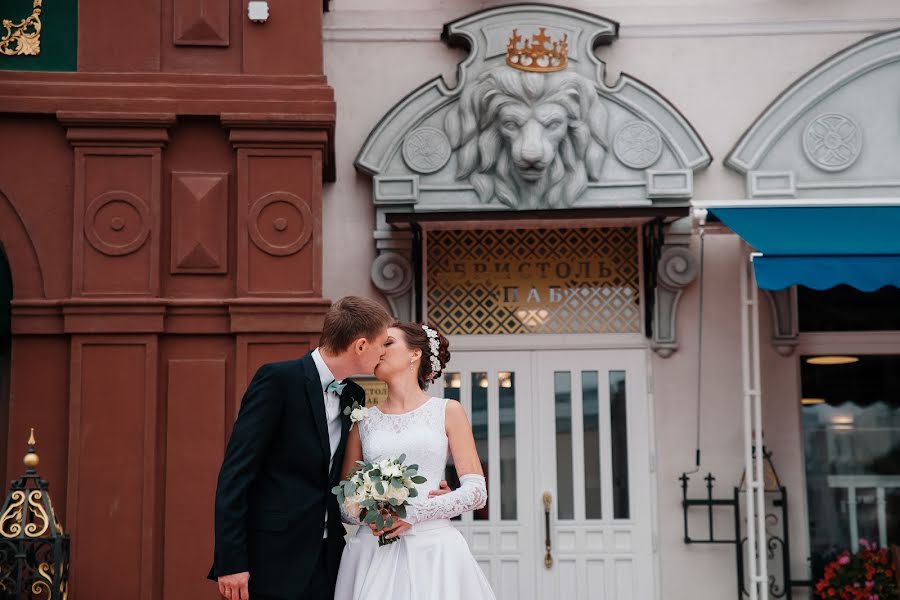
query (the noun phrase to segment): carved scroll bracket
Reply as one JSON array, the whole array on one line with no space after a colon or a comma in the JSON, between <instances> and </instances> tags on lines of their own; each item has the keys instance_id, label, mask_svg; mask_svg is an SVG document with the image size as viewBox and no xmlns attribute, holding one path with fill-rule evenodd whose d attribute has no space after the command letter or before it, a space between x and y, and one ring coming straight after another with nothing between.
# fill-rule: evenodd
<instances>
[{"instance_id":1,"label":"carved scroll bracket","mask_svg":"<svg viewBox=\"0 0 900 600\"><path fill-rule=\"evenodd\" d=\"M689 216L676 221L669 225L665 235L665 242L658 265L658 281L655 296L652 348L663 358L668 358L679 348L677 337L676 322L678 302L685 288L695 280L699 272L699 261L690 250L691 230L691 222Z\"/></svg>"},{"instance_id":2,"label":"carved scroll bracket","mask_svg":"<svg viewBox=\"0 0 900 600\"><path fill-rule=\"evenodd\" d=\"M388 301L395 317L401 320L412 320L414 311L414 292L413 288L414 274L411 261L413 240L412 233L405 231L382 231L375 231L377 255L372 264L371 275L374 284L384 295Z\"/></svg>"},{"instance_id":3,"label":"carved scroll bracket","mask_svg":"<svg viewBox=\"0 0 900 600\"><path fill-rule=\"evenodd\" d=\"M797 291L795 287L772 291L763 291L770 304L772 333L771 342L774 348L779 355L786 357L793 354L799 342L797 299Z\"/></svg>"}]
</instances>

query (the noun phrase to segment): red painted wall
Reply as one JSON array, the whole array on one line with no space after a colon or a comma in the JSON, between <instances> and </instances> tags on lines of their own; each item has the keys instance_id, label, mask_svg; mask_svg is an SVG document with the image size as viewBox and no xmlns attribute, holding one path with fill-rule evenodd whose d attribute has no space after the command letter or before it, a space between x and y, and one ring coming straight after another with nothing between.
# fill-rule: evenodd
<instances>
[{"instance_id":1,"label":"red painted wall","mask_svg":"<svg viewBox=\"0 0 900 600\"><path fill-rule=\"evenodd\" d=\"M70 599L85 600L107 597L178 600L218 597L213 584L204 580L212 555L212 504L217 470L242 391L257 367L267 361L298 356L315 344L329 300L321 297L321 184L333 171L334 100L322 71L321 4L291 0L270 0L270 21L259 25L247 21L245 4L219 0L153 0L125 3L104 0L80 3L77 73L6 72L0 80L0 137L17 142L0 163L0 236L13 276L12 353L6 479L19 476L29 427L36 427L41 474L49 479L54 503L73 539Z\"/></svg>"}]
</instances>

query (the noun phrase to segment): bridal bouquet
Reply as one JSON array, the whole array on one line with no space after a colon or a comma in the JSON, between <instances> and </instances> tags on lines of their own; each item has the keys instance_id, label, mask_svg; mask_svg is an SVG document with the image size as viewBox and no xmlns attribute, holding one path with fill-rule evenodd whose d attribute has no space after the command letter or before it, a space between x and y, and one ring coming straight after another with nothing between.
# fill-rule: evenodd
<instances>
[{"instance_id":1,"label":"bridal bouquet","mask_svg":"<svg viewBox=\"0 0 900 600\"><path fill-rule=\"evenodd\" d=\"M416 484L424 483L426 478L418 474L418 465L404 465L405 455L395 458L387 458L375 463L357 462L359 468L346 480L342 481L332 489L346 514L367 524L374 524L379 529L394 526L394 514L401 519L406 518L407 499L418 496ZM398 541L400 538L387 539L383 533L379 538L379 547Z\"/></svg>"}]
</instances>

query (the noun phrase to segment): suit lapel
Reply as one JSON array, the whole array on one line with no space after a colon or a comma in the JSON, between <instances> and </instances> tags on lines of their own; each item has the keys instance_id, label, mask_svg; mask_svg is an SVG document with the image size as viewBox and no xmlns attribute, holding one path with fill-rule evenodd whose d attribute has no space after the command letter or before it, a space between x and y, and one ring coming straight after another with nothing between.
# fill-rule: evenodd
<instances>
[{"instance_id":1,"label":"suit lapel","mask_svg":"<svg viewBox=\"0 0 900 600\"><path fill-rule=\"evenodd\" d=\"M321 385L318 372L311 354L307 354L302 358L302 363L306 372L306 394L312 411L321 446L326 456L330 456L330 445L328 437L328 433L323 391Z\"/></svg>"},{"instance_id":2,"label":"suit lapel","mask_svg":"<svg viewBox=\"0 0 900 600\"><path fill-rule=\"evenodd\" d=\"M351 423L349 411L345 415L345 409L351 408L354 402L358 402L361 407L365 402L363 389L351 380L347 382L347 385L342 392L340 400L341 420L341 438L334 459L332 467L332 478L340 479L345 474L340 473Z\"/></svg>"}]
</instances>

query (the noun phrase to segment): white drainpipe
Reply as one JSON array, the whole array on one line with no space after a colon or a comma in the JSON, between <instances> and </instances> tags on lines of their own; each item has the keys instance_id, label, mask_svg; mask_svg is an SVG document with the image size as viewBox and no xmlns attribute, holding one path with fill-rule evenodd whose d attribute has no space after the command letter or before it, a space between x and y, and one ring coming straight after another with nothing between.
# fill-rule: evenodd
<instances>
[{"instance_id":1,"label":"white drainpipe","mask_svg":"<svg viewBox=\"0 0 900 600\"><path fill-rule=\"evenodd\" d=\"M747 528L748 550L749 594L750 600L768 600L768 583L765 516L765 507L762 441L762 404L760 380L759 315L758 290L752 265L753 253L741 261L741 330L744 436L744 456L746 480L745 509ZM759 447L754 457L753 448L757 438Z\"/></svg>"}]
</instances>

